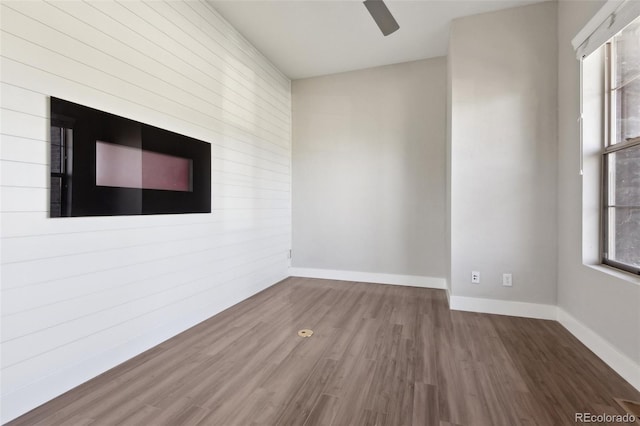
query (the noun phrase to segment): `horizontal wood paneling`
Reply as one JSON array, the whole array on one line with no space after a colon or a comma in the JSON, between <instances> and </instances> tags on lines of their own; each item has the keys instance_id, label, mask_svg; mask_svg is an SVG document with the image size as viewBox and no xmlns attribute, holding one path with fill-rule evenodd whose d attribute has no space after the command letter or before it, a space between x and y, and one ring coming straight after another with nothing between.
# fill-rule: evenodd
<instances>
[{"instance_id":1,"label":"horizontal wood paneling","mask_svg":"<svg viewBox=\"0 0 640 426\"><path fill-rule=\"evenodd\" d=\"M4 160L0 160L0 177L3 187L7 186L12 187L41 188L48 188L48 178L49 170L48 165L28 162L19 162ZM12 206L2 204L2 211L12 211ZM48 199L44 199L45 203L43 206L44 208Z\"/></svg>"},{"instance_id":2,"label":"horizontal wood paneling","mask_svg":"<svg viewBox=\"0 0 640 426\"><path fill-rule=\"evenodd\" d=\"M245 289L261 278L259 273L269 274L276 265L282 267L282 261L270 262L259 262L254 270L244 270L235 274L230 273L223 275L220 286L213 288L204 285L202 281L193 285L200 285L193 294L177 299L156 300L151 304L145 305L150 309L135 316L130 316L119 322L101 322L102 318L98 318L97 326L103 328L94 328L92 334L83 337L84 327L68 327L66 331L81 335L75 340L66 339L64 345L55 346L55 340L44 340L41 347L48 345L49 350L39 353L28 351L28 362L17 363L3 369L3 385L9 394L20 389L24 383L30 384L52 372L51 365L72 365L97 355L103 350L120 345L130 340L134 340L160 324L167 323L166 317L179 318L191 312L210 305L217 308L227 307L225 298L236 303L241 300L234 297L238 287ZM274 283L263 283L264 288ZM246 298L252 294L241 293ZM263 289L256 288L253 292ZM28 345L23 346L28 350Z\"/></svg>"},{"instance_id":3,"label":"horizontal wood paneling","mask_svg":"<svg viewBox=\"0 0 640 426\"><path fill-rule=\"evenodd\" d=\"M57 311L46 316L46 322L51 325L74 318L75 311L61 310L64 306L78 303L78 299L91 300L119 288L126 290L126 294L122 293L115 294L111 300L95 300L102 305L114 305L113 300L129 297L130 293L146 289L151 290L173 285L172 276L185 276L208 268L215 263L227 265L235 262L246 263L248 258L256 251L272 250L286 244L286 234L277 238L270 236L260 240L225 245L224 253L206 250L186 256L147 262L148 266L153 267L153 272L144 274L136 273L135 266L131 265L55 281L14 288L10 293L15 302L3 315L3 321L23 321L2 336L5 341L35 331L30 329L29 322L36 323L43 318L36 318L32 321L30 311L40 309ZM67 291L55 293L50 289L54 286ZM78 310L84 311L88 308L83 304Z\"/></svg>"},{"instance_id":4,"label":"horizontal wood paneling","mask_svg":"<svg viewBox=\"0 0 640 426\"><path fill-rule=\"evenodd\" d=\"M16 321L8 321L7 325L22 328L17 332L3 336L2 344L5 352L2 361L2 369L24 362L27 359L40 355L78 340L91 336L98 330L109 328L116 324L126 324L128 320L156 310L161 306L174 304L185 298L193 297L205 292L214 291L220 284L214 288L211 287L210 278L213 273L223 278L222 282L243 274L248 262L253 267L268 266L279 261L273 251L271 246L252 254L210 262L197 268L174 274L169 274L148 286L130 286L127 290L127 294L119 299L115 298L107 303L102 302L94 304L93 308L71 318L66 318L56 315L51 320L35 322L41 327L26 326Z\"/></svg>"},{"instance_id":5,"label":"horizontal wood paneling","mask_svg":"<svg viewBox=\"0 0 640 426\"><path fill-rule=\"evenodd\" d=\"M5 135L0 135L0 160L6 160L22 162L30 162L40 164L46 164L49 154L49 144L45 141L21 137Z\"/></svg>"},{"instance_id":6,"label":"horizontal wood paneling","mask_svg":"<svg viewBox=\"0 0 640 426\"><path fill-rule=\"evenodd\" d=\"M92 232L36 236L40 245L34 246L34 237L5 238L3 244L3 250L7 250L3 257L3 265L33 262L39 259L58 259L75 256L79 254L95 253L101 256L106 252L115 250L120 251L126 248L137 248L147 246L157 250L155 245L165 243L172 245L183 244L196 251L198 241L202 243L204 247L214 247L225 243L225 239L229 239L227 224L215 223L208 223L203 225L199 224L176 227L167 227L160 232L155 228L144 228L120 230L113 230L106 232ZM245 238L249 240L259 237L263 233L268 234L274 231L280 232L288 226L286 220L268 220L261 223L246 224L244 228L235 227L232 242L240 242ZM53 252L50 247L58 247Z\"/></svg>"},{"instance_id":7,"label":"horizontal wood paneling","mask_svg":"<svg viewBox=\"0 0 640 426\"><path fill-rule=\"evenodd\" d=\"M45 212L9 213L0 214L3 239L18 237L37 237L41 235L60 234L70 234L86 232L110 232L114 230L129 230L141 228L157 228L160 233L163 229L198 224L206 225L220 223L228 230L237 229L247 223L251 225L259 224L261 220L280 218L284 220L289 220L289 213L276 210L269 210L247 209L242 211L232 210L220 210L212 216L202 214L177 216L173 215L135 216L128 217L122 216L110 218L112 220L105 222L101 217L88 217L68 218L61 220L50 220Z\"/></svg>"},{"instance_id":8,"label":"horizontal wood paneling","mask_svg":"<svg viewBox=\"0 0 640 426\"><path fill-rule=\"evenodd\" d=\"M114 24L101 13L91 8L100 7L99 3L88 5L81 2L60 2L45 6L26 2L6 9L11 22L4 28L7 32L24 37L30 30L38 32L36 37L28 39L53 50L60 49L54 41L64 41L65 53L68 48L83 49L87 51L81 56L83 60L115 61L124 63L129 71L133 68L146 75L157 77L159 71L170 68L148 53L160 53L157 49L171 49L185 55L192 54L192 56L179 57L192 66L200 65L207 71L204 75L224 76L236 82L238 78L231 55L217 55L210 58L206 56L208 46L202 46L203 52L195 58L194 39L183 28L177 25L175 12L168 21L157 13L156 9L162 9L162 3L146 4L139 2L124 3L119 6L115 16L125 21L128 17L136 20L131 25L137 34L146 33L143 49L135 51L136 43L132 44L131 35L126 33L127 38L113 28ZM256 94L269 99L282 101L287 98L280 93L268 86L251 88L256 73L248 72L250 80L244 78L241 85L230 86L218 80L219 93L235 89L250 98L255 98ZM36 21L45 28L24 27L19 25L23 20ZM171 75L162 79L166 84L176 85L177 76ZM229 96L229 100L236 108L250 110L233 99ZM52 19L57 20L64 29L50 27ZM196 64L197 57L211 59L211 62ZM286 129L286 120L280 119L280 127ZM167 6L165 12L172 14L171 6ZM146 58L154 63L139 63ZM286 111L285 103L280 102L282 111ZM116 29L122 29L122 23L116 23ZM149 51L150 47L156 45L156 50ZM184 39L176 43L176 37ZM217 45L209 40L209 46ZM99 63L89 62L94 67ZM219 109L219 105L211 105ZM54 39L44 38L45 35ZM114 69L108 66L106 70ZM226 61L221 63L220 58Z\"/></svg>"},{"instance_id":9,"label":"horizontal wood paneling","mask_svg":"<svg viewBox=\"0 0 640 426\"><path fill-rule=\"evenodd\" d=\"M0 207L2 282L1 316L2 326L2 423L168 337L163 328L174 334L193 324L194 316L206 318L287 276L291 232L290 192L291 178L291 107L290 82L204 1L176 1L132 2L100 1L77 2L7 1L0 5L1 32L0 133ZM48 218L49 158L49 96L62 98L209 142L212 146L212 214L128 217Z\"/></svg>"},{"instance_id":10,"label":"horizontal wood paneling","mask_svg":"<svg viewBox=\"0 0 640 426\"><path fill-rule=\"evenodd\" d=\"M38 120L46 120L48 116L48 101L45 92L40 93L33 90L29 90L7 83L2 83L2 96L7 100L3 103L2 128L4 137L10 137L17 134L20 125L30 125L38 129ZM211 144L217 157L222 154L229 156L247 154L253 159L262 160L270 164L280 166L282 170L288 170L289 162L285 154L277 149L273 150L267 150L249 142L241 143L234 139L226 140L214 139ZM48 136L36 132L30 134L30 138L46 141ZM29 120L34 120L30 124Z\"/></svg>"}]
</instances>

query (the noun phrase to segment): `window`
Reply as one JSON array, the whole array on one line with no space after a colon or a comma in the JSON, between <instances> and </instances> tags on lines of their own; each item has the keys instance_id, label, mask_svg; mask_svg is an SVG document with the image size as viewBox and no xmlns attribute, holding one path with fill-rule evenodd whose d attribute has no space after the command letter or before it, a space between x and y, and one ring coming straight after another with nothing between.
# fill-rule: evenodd
<instances>
[{"instance_id":1,"label":"window","mask_svg":"<svg viewBox=\"0 0 640 426\"><path fill-rule=\"evenodd\" d=\"M68 211L70 211L72 187L72 156L73 136L72 123L57 119L52 118L50 129L51 142L50 157L51 161L50 174L50 217L59 217L66 216Z\"/></svg>"},{"instance_id":2,"label":"window","mask_svg":"<svg viewBox=\"0 0 640 426\"><path fill-rule=\"evenodd\" d=\"M640 17L609 41L606 45L605 65L606 87L606 133L603 153L603 222L602 255L603 263L635 273L640 274Z\"/></svg>"}]
</instances>

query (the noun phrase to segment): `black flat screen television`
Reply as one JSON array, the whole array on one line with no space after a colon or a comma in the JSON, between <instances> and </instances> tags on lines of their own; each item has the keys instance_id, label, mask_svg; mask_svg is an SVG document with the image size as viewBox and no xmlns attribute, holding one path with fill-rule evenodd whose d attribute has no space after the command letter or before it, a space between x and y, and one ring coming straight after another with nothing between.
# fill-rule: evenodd
<instances>
[{"instance_id":1,"label":"black flat screen television","mask_svg":"<svg viewBox=\"0 0 640 426\"><path fill-rule=\"evenodd\" d=\"M211 147L209 143L57 98L50 97L51 121L50 217L206 213L211 213Z\"/></svg>"}]
</instances>

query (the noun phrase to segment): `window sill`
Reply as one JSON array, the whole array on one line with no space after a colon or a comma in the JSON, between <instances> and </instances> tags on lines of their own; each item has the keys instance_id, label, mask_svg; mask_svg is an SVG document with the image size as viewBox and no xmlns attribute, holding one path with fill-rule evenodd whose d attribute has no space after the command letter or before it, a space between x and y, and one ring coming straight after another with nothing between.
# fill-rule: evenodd
<instances>
[{"instance_id":1,"label":"window sill","mask_svg":"<svg viewBox=\"0 0 640 426\"><path fill-rule=\"evenodd\" d=\"M585 266L608 275L612 277L617 278L640 286L640 276L634 274L630 272L628 272L611 267L607 265L601 264L593 265L595 264L585 264Z\"/></svg>"}]
</instances>

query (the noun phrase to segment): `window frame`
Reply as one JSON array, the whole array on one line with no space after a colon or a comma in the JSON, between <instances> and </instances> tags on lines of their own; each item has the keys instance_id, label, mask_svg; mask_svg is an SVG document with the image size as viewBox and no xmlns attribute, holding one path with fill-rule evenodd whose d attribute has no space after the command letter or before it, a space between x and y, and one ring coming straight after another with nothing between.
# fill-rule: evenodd
<instances>
[{"instance_id":1,"label":"window frame","mask_svg":"<svg viewBox=\"0 0 640 426\"><path fill-rule=\"evenodd\" d=\"M613 260L608 257L610 240L609 235L612 230L612 220L610 220L610 208L615 206L610 199L610 175L608 155L613 153L640 146L640 136L622 141L617 141L616 117L616 91L637 78L632 79L620 86L616 87L616 68L617 62L615 36L605 44L604 67L605 84L604 114L604 130L603 146L601 154L601 169L602 173L601 194L601 210L600 251L602 264L634 274L640 275L640 267L635 266Z\"/></svg>"}]
</instances>

